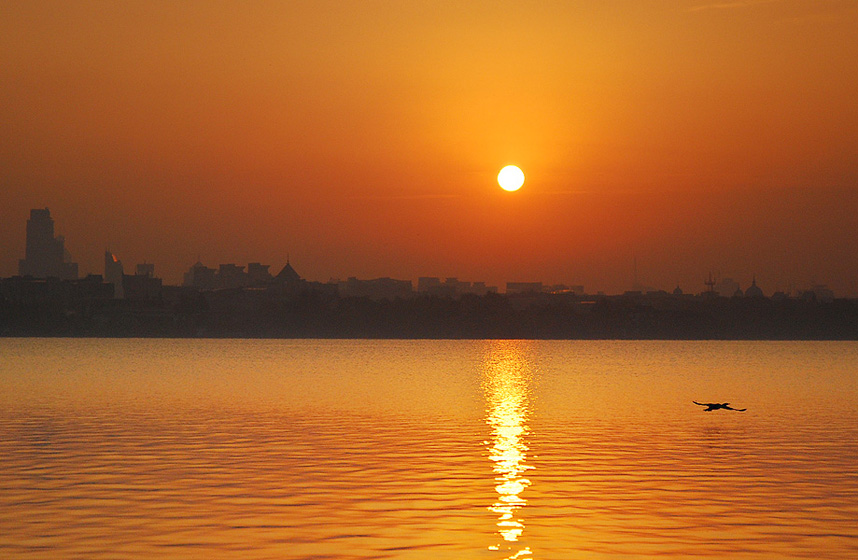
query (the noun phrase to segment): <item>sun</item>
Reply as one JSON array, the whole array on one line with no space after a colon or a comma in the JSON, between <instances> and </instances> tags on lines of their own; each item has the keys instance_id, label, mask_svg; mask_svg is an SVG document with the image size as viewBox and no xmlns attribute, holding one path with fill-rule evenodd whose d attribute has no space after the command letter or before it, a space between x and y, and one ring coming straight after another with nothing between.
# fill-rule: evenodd
<instances>
[{"instance_id":1,"label":"sun","mask_svg":"<svg viewBox=\"0 0 858 560\"><path fill-rule=\"evenodd\" d=\"M507 165L500 170L497 177L498 184L505 190L510 192L519 190L524 183L525 177L521 169L514 165Z\"/></svg>"}]
</instances>

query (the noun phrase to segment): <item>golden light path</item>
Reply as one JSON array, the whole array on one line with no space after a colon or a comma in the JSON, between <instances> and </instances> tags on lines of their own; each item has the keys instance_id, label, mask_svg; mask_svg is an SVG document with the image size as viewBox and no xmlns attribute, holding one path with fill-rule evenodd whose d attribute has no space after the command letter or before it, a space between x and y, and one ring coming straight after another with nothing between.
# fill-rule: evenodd
<instances>
[{"instance_id":1,"label":"golden light path","mask_svg":"<svg viewBox=\"0 0 858 560\"><path fill-rule=\"evenodd\" d=\"M524 353L526 343L519 341L493 341L484 359L483 389L487 407L486 422L492 427L492 440L487 442L489 455L495 475L495 489L499 497L489 509L498 514L497 527L503 543L490 546L490 550L509 550L508 559L531 558L531 550L527 547L518 548L514 545L522 535L525 527L523 520L518 517L518 511L527 504L522 494L531 483L523 474L534 467L526 464L528 448L525 439L529 431L526 423L529 410L528 387L532 371Z\"/></svg>"}]
</instances>

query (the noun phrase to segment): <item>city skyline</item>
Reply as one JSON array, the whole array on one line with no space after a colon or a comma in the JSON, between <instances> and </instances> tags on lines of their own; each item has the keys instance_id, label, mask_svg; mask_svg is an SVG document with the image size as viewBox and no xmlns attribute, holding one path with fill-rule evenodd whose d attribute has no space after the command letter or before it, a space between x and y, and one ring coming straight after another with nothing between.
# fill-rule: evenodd
<instances>
[{"instance_id":1,"label":"city skyline","mask_svg":"<svg viewBox=\"0 0 858 560\"><path fill-rule=\"evenodd\" d=\"M79 275L77 262L71 262L71 254L64 247L65 237L55 234L55 222L48 207L31 209L26 225L25 258L19 260L18 275L44 279L52 277L64 280L73 280L89 275L102 276L105 283L113 284L116 297L123 298L123 278L130 276L157 278L159 287L162 279L155 274L155 264L144 260L126 273L121 259L108 247L104 252L102 271L86 271ZM453 276L421 276L415 279L399 280L386 276L359 279L348 274L345 281L338 277L329 279L327 283L338 284L345 295L362 292L363 288L351 286L354 282L387 281L399 284L408 283L408 292L422 292L455 296L467 293L482 295L491 292L499 293L499 286L505 285L504 293L511 293L571 291L580 294L602 294L607 292L597 288L586 291L581 284L548 283L535 279L503 282L493 286L481 280L460 278ZM180 282L168 282L172 285L191 286L204 289L231 288L263 285L275 280L291 282L307 280L321 283L319 279L303 279L292 266L288 254L285 264L277 275L269 271L270 265L256 261L241 265L237 263L218 263L216 268L205 265L199 258L183 274ZM637 262L634 258L632 282L624 292L670 292L676 294L701 294L709 291L726 298L736 294L742 295L749 289L760 296L764 295L754 275L745 288L732 277L710 273L701 283L706 289L683 288L678 284L671 290L642 283L638 277ZM806 286L789 286L786 290L772 289L768 295L777 292L790 296L806 291L833 297L833 293L824 282ZM400 293L401 286L388 287L381 292Z\"/></svg>"},{"instance_id":2,"label":"city skyline","mask_svg":"<svg viewBox=\"0 0 858 560\"><path fill-rule=\"evenodd\" d=\"M0 26L1 205L0 277L15 275L26 244L22 223L31 209L50 207L79 271L100 273L105 246L127 263L155 262L160 276L174 285L198 258L207 264L264 262L280 267L288 254L309 279L450 276L501 286L515 281L581 285L617 294L639 284L699 292L709 271L748 286L754 276L767 293L827 284L839 295L858 296L858 83L850 77L857 51L858 5L852 2L752 1L722 3L680 0L661 3L385 3L293 2L241 6L213 1L154 6L143 2L8 2ZM495 177L507 163L521 166L527 181L516 193L500 190Z\"/></svg>"}]
</instances>

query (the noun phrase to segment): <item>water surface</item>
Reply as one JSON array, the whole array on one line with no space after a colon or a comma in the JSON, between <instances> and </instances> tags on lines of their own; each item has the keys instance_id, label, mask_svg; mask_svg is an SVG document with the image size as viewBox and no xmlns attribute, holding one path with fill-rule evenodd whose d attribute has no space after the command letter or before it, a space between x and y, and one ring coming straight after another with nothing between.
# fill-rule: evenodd
<instances>
[{"instance_id":1,"label":"water surface","mask_svg":"<svg viewBox=\"0 0 858 560\"><path fill-rule=\"evenodd\" d=\"M857 558L858 544L858 344L846 342L342 341L0 339L0 558L275 558L282 559L433 558ZM704 412L690 400L730 402L748 412Z\"/></svg>"}]
</instances>

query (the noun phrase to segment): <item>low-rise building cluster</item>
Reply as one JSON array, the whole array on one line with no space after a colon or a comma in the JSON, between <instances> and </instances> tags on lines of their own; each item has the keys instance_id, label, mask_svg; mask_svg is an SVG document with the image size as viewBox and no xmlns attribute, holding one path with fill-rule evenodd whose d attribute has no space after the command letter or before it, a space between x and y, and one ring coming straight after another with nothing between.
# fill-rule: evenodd
<instances>
[{"instance_id":1,"label":"low-rise building cluster","mask_svg":"<svg viewBox=\"0 0 858 560\"><path fill-rule=\"evenodd\" d=\"M55 235L53 219L48 208L31 210L27 223L25 257L19 261L19 276L3 283L5 296L14 298L51 297L58 292L84 294L96 298L107 297L139 303L156 303L164 300L165 288L171 294L180 293L176 287L164 286L163 281L155 275L155 264L146 262L137 264L133 274L126 274L121 260L109 249L105 251L103 276L91 275L78 281L78 265L72 261L64 244L64 237ZM482 281L464 281L454 277L423 276L418 278L416 288L411 281L386 277L370 279L351 277L343 281L333 280L323 284L303 280L286 257L286 265L275 275L270 272L270 265L252 261L245 266L232 263L219 264L217 268L208 267L199 260L185 272L181 288L203 292L229 290L267 290L284 295L293 294L310 288L341 297L368 298L374 300L420 297L460 298L466 296L482 296L499 293L498 287L489 285ZM696 295L687 294L678 286L671 292L640 287L624 293L622 297L640 300L662 300L667 297L680 298L698 297L745 298L766 298L755 278L744 292L738 282L728 277L714 279L710 273L703 291ZM601 293L589 296L581 285L545 285L541 282L518 281L506 283L505 294L516 299L518 305L526 305L533 297L560 296L585 302L597 297L608 297ZM804 300L827 302L834 300L834 293L824 285L816 285L807 290L799 291L795 297ZM794 297L784 292L773 292L771 299L778 301ZM58 282L69 282L66 288L60 288Z\"/></svg>"}]
</instances>

